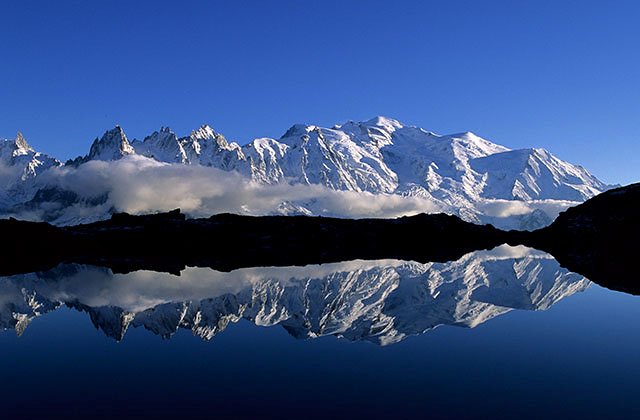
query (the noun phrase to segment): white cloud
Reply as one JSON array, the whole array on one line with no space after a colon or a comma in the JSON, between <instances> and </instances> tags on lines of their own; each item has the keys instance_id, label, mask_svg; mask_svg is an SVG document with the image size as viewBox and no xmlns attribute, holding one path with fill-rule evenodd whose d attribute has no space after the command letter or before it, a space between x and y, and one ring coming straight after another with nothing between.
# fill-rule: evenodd
<instances>
[{"instance_id":1,"label":"white cloud","mask_svg":"<svg viewBox=\"0 0 640 420\"><path fill-rule=\"evenodd\" d=\"M395 217L420 213L442 211L443 207L431 200L419 197L406 197L390 194L376 194L334 190L318 185L285 184L265 185L254 182L234 172L228 172L209 167L162 163L138 156L133 156L113 162L92 161L75 168L69 167L55 168L42 174L39 181L43 186L51 186L74 192L82 197L89 198L108 195L107 202L96 206L74 205L65 210L64 219L91 218L91 214L103 214L111 208L135 214L169 210L177 208L194 217L202 217L225 212L259 215L276 213L283 203L295 203L310 207L314 213L328 216L349 217Z\"/></svg>"},{"instance_id":2,"label":"white cloud","mask_svg":"<svg viewBox=\"0 0 640 420\"><path fill-rule=\"evenodd\" d=\"M492 199L494 200L482 200L476 203L476 209L486 216L500 218L506 218L525 215L530 213L539 208L552 219L556 218L560 212L565 210L570 207L577 205L579 202L560 200L534 200L530 201L506 200Z\"/></svg>"},{"instance_id":3,"label":"white cloud","mask_svg":"<svg viewBox=\"0 0 640 420\"><path fill-rule=\"evenodd\" d=\"M91 161L78 167L51 168L36 178L36 188L51 187L73 192L85 199L78 203L66 203L55 200L38 204L37 208L25 209L13 216L27 220L51 219L58 224L70 224L104 219L112 211L140 214L178 209L193 217L205 217L224 212L255 215L289 213L293 210L306 211L317 215L352 218L391 218L414 214L444 212L457 215L461 209L455 209L431 198L415 196L409 197L396 194L375 194L364 192L338 191L319 185L287 184L264 185L250 180L237 173L198 165L167 164L139 156L132 156L113 162ZM469 221L492 224L503 229L536 229L556 218L559 212L579 203L558 200L522 201L514 200L481 200L473 204L475 208L461 214ZM527 220L532 213L536 218ZM539 217L542 211L547 217Z\"/></svg>"}]
</instances>

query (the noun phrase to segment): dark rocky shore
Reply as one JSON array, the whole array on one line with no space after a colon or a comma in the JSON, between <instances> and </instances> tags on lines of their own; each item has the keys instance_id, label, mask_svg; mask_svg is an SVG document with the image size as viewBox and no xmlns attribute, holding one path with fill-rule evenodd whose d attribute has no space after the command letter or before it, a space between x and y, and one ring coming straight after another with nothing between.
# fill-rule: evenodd
<instances>
[{"instance_id":1,"label":"dark rocky shore","mask_svg":"<svg viewBox=\"0 0 640 420\"><path fill-rule=\"evenodd\" d=\"M563 266L607 287L640 294L640 286L633 262L638 250L640 195L640 183L628 186L608 191L562 213L551 226L534 232L506 232L487 225L481 226L465 222L456 217L442 214L420 215L395 219L345 219L299 216L274 216L256 217L222 214L203 219L188 219L178 210L166 213L136 216L123 213L114 214L110 220L68 227L57 227L49 224L0 219L0 231L4 246L0 263L0 276L49 269L60 263L82 263L108 267L119 273L141 269L176 272L187 266L201 266L224 270L254 266L295 265L315 264L356 259L373 259L392 258L424 262L454 260L471 251L492 248L503 243L527 245L551 253Z\"/></svg>"}]
</instances>

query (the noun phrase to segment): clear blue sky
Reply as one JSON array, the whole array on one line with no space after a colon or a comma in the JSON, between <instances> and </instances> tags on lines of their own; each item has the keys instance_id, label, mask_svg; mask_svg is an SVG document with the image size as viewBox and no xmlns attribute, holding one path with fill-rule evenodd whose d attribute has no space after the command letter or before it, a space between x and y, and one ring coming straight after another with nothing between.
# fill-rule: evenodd
<instances>
[{"instance_id":1,"label":"clear blue sky","mask_svg":"<svg viewBox=\"0 0 640 420\"><path fill-rule=\"evenodd\" d=\"M0 137L13 137L19 129L35 147L63 159L86 153L92 140L118 122L130 136L140 138L165 124L181 135L206 122L231 139L244 143L258 136L280 136L292 123L303 122L324 125L385 115L441 133L470 131L510 147L545 147L562 158L583 165L607 182L624 183L640 180L640 2L634 1L356 1L43 1L1 1L0 6Z\"/></svg>"}]
</instances>

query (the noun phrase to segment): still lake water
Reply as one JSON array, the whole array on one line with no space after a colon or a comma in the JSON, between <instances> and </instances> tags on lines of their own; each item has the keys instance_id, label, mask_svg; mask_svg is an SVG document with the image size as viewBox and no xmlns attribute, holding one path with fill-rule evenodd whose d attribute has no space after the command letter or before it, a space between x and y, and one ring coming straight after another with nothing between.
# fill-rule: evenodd
<instances>
[{"instance_id":1,"label":"still lake water","mask_svg":"<svg viewBox=\"0 0 640 420\"><path fill-rule=\"evenodd\" d=\"M563 268L548 254L522 247L504 247L469 254L454 262L427 264L394 260L358 261L302 267L250 268L224 273L204 268L188 268L180 276L144 271L122 274L91 266L64 265L48 272L0 278L0 374L0 406L3 418L110 418L117 416L128 418L394 418L638 418L640 414L640 297L606 290Z\"/></svg>"}]
</instances>

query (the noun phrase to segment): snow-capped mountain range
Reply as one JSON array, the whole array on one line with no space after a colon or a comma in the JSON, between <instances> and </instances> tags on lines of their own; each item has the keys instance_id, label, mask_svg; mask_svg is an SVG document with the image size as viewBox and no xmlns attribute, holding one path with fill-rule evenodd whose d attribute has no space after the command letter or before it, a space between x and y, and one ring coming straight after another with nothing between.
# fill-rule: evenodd
<instances>
[{"instance_id":1,"label":"snow-capped mountain range","mask_svg":"<svg viewBox=\"0 0 640 420\"><path fill-rule=\"evenodd\" d=\"M409 336L425 333L441 325L451 325L471 328L513 310L545 310L563 298L585 290L591 283L583 277L563 268L548 254L528 248L503 245L492 250L469 253L456 261L444 263L421 263L395 260L357 261L300 267L269 267L240 269L226 273L204 268L188 268L178 275L140 271L124 274L114 274L108 269L73 264L61 265L50 271L0 278L0 328L14 330L21 335L33 319L64 306L88 313L96 328L115 340L122 340L129 327L142 327L167 339L184 328L205 340L211 339L232 324L244 319L259 326L281 325L295 338L313 338L332 335L355 341L365 340L382 345L397 343Z\"/></svg>"},{"instance_id":2,"label":"snow-capped mountain range","mask_svg":"<svg viewBox=\"0 0 640 420\"><path fill-rule=\"evenodd\" d=\"M163 128L140 140L129 140L121 127L117 126L94 141L88 154L65 163L33 150L20 134L14 141L7 140L0 143L0 180L3 186L0 203L6 215L26 209L35 210L43 202L67 200L62 206L76 205L83 200L71 187L37 181L51 168L67 169L76 168L91 162L112 162L124 159L147 159L165 164L209 167L236 173L258 185L318 185L330 190L363 193L363 200L370 194L420 198L435 204L442 211L457 214L469 221L493 223L501 227L533 228L550 223L558 212L573 204L583 201L609 188L585 169L559 159L544 149L526 149L512 150L468 132L448 135L439 135L418 127L408 126L390 118L378 117L364 122L349 122L329 128L300 124L292 126L279 139L258 138L241 147L206 125L181 138L168 128ZM272 212L322 214L322 200L308 199L295 201L283 200ZM39 212L42 218L62 224L66 221L58 208L55 213ZM504 210L514 203L521 204L517 211ZM89 220L97 215L85 212Z\"/></svg>"}]
</instances>

